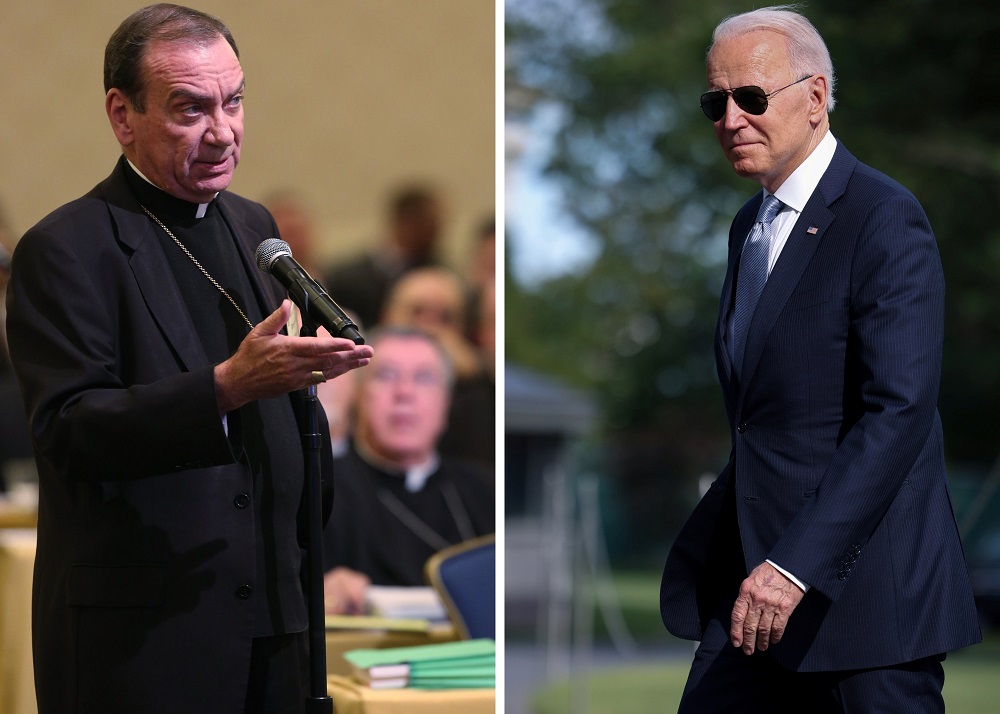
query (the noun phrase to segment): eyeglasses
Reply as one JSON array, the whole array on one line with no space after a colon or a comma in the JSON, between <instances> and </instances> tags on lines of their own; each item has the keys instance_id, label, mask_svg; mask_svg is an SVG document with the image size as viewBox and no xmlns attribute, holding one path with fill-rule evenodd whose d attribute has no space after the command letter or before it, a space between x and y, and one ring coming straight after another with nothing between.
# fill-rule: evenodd
<instances>
[{"instance_id":1,"label":"eyeglasses","mask_svg":"<svg viewBox=\"0 0 1000 714\"><path fill-rule=\"evenodd\" d=\"M726 112L728 95L732 95L734 101L740 109L752 115L763 115L768 107L768 99L785 89L811 78L816 75L808 75L769 93L765 93L761 87L752 85L729 90L715 90L704 93L701 97L700 104L704 113L712 122L716 122L723 118Z\"/></svg>"},{"instance_id":2,"label":"eyeglasses","mask_svg":"<svg viewBox=\"0 0 1000 714\"><path fill-rule=\"evenodd\" d=\"M370 373L370 377L373 381L381 386L396 386L405 381L411 381L416 386L422 388L435 388L444 386L446 382L446 376L438 371L432 371L428 369L419 369L411 373L406 372L394 366L382 365L377 367Z\"/></svg>"}]
</instances>

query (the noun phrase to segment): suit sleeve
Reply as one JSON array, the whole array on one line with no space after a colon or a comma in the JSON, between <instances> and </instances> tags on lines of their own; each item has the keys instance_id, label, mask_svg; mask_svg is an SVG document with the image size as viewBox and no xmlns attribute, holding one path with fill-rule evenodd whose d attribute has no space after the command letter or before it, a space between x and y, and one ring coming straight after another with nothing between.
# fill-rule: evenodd
<instances>
[{"instance_id":1,"label":"suit sleeve","mask_svg":"<svg viewBox=\"0 0 1000 714\"><path fill-rule=\"evenodd\" d=\"M896 193L874 205L862 226L851 270L851 300L846 339L845 410L842 437L812 500L798 513L767 557L835 601L841 594L854 561L863 557L864 547L911 473L922 451L928 448L941 449L936 406L940 379L944 305L944 282L937 246L925 214L912 195Z\"/></svg>"},{"instance_id":2,"label":"suit sleeve","mask_svg":"<svg viewBox=\"0 0 1000 714\"><path fill-rule=\"evenodd\" d=\"M212 366L189 372L180 371L175 361L133 356L132 376L126 376L120 347L125 331L140 329L125 314L120 301L134 298L116 277L128 270L121 255L96 257L91 236L67 237L67 231L35 228L22 239L15 252L8 294L8 332L12 359L23 390L37 457L56 471L75 479L120 480L232 462L234 458L219 417ZM157 354L167 354L160 342Z\"/></svg>"}]
</instances>

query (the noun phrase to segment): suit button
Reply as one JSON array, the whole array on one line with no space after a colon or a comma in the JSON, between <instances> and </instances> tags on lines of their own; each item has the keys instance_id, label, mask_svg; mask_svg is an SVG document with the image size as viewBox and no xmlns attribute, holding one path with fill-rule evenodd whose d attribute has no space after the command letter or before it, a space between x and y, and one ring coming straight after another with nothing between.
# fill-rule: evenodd
<instances>
[{"instance_id":1,"label":"suit button","mask_svg":"<svg viewBox=\"0 0 1000 714\"><path fill-rule=\"evenodd\" d=\"M239 587L236 592L236 595L239 599L246 600L250 598L252 594L253 590L252 586L248 584L244 584Z\"/></svg>"},{"instance_id":2,"label":"suit button","mask_svg":"<svg viewBox=\"0 0 1000 714\"><path fill-rule=\"evenodd\" d=\"M233 502L236 508L240 509L244 509L248 506L250 502L250 497L246 494L240 494L235 497Z\"/></svg>"},{"instance_id":3,"label":"suit button","mask_svg":"<svg viewBox=\"0 0 1000 714\"><path fill-rule=\"evenodd\" d=\"M750 427L749 423L746 421L741 421L737 426L738 433L742 434L746 432Z\"/></svg>"}]
</instances>

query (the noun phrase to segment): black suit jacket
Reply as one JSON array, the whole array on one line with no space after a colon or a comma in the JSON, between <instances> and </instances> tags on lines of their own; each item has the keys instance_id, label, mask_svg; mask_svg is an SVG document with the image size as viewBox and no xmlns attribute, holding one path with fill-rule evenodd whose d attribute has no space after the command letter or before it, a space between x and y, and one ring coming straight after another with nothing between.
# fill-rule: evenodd
<instances>
[{"instance_id":1,"label":"black suit jacket","mask_svg":"<svg viewBox=\"0 0 1000 714\"><path fill-rule=\"evenodd\" d=\"M902 186L859 162L841 145L798 219L764 289L750 325L739 381L730 363L726 329L741 248L763 198L760 193L745 204L730 231L729 268L723 289L716 341L716 358L733 439L730 461L692 515L670 551L661 588L661 612L668 629L680 636L698 640L719 598L735 595L718 555L723 546L738 549L736 560L750 570L769 558L812 587L790 618L784 639L769 651L789 668L805 671L867 668L906 662L958 648L981 640L968 574L946 483L942 430L936 407L942 350L944 281L934 236L919 202Z\"/></svg>"},{"instance_id":2,"label":"black suit jacket","mask_svg":"<svg viewBox=\"0 0 1000 714\"><path fill-rule=\"evenodd\" d=\"M8 330L12 357L24 393L39 468L40 496L33 602L34 660L40 712L242 712L255 619L255 528L252 477L239 445L228 438L218 413L213 374L155 232L159 230L142 212L126 183L122 161L111 176L83 197L56 210L30 230L17 246L9 294ZM297 533L302 489L301 474L286 474L272 486L279 495L269 521L276 552L269 555L270 576L283 584L273 603L291 632L305 627ZM217 205L235 237L263 315L273 312L283 296L279 285L254 268L253 252L261 240L277 235L273 220L262 206L224 191Z\"/></svg>"}]
</instances>

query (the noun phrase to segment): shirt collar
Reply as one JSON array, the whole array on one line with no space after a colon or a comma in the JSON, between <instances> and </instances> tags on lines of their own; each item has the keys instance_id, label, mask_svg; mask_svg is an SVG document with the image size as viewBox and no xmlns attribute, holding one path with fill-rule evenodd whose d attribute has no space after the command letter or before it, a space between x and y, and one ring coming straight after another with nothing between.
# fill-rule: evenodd
<instances>
[{"instance_id":1,"label":"shirt collar","mask_svg":"<svg viewBox=\"0 0 1000 714\"><path fill-rule=\"evenodd\" d=\"M161 192L166 193L159 187L155 184L147 177L126 157L126 160L130 168L134 171L136 175L148 184ZM184 203L188 203L196 209L195 218L203 218L206 214L209 206L211 202L207 203L194 203L185 201ZM219 196L217 192L213 198ZM178 201L182 199L174 199Z\"/></svg>"},{"instance_id":2,"label":"shirt collar","mask_svg":"<svg viewBox=\"0 0 1000 714\"><path fill-rule=\"evenodd\" d=\"M810 154L781 185L774 194L785 205L797 212L801 213L829 166L836 150L837 141L829 130L825 136ZM767 193L765 189L765 198Z\"/></svg>"},{"instance_id":3,"label":"shirt collar","mask_svg":"<svg viewBox=\"0 0 1000 714\"><path fill-rule=\"evenodd\" d=\"M406 490L411 493L420 492L429 478L438 470L440 463L440 456L435 452L431 453L425 461L402 469L376 454L359 441L355 440L355 449L359 457L371 466L389 475L403 478Z\"/></svg>"}]
</instances>

